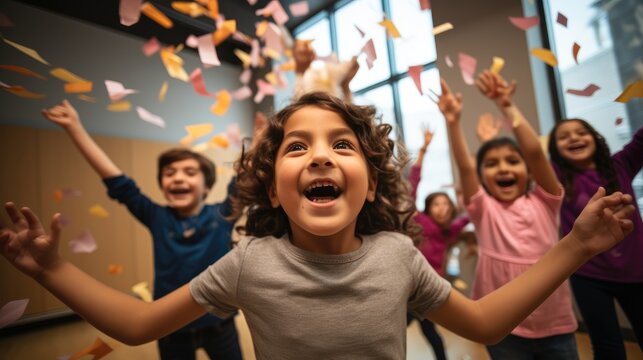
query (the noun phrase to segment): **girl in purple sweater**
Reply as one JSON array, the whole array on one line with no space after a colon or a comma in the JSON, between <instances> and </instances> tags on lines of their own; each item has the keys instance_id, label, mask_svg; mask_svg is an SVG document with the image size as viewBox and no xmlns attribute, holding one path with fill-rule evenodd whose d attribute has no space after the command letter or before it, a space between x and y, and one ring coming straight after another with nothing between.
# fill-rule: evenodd
<instances>
[{"instance_id":1,"label":"girl in purple sweater","mask_svg":"<svg viewBox=\"0 0 643 360\"><path fill-rule=\"evenodd\" d=\"M643 351L643 262L643 224L638 207L631 217L635 229L620 243L607 252L596 256L579 268L571 278L572 289L591 339L595 359L627 359L613 300L617 300L631 323L639 345ZM561 210L561 221L560 228L561 236L568 234L572 227L574 220L599 186L604 186L608 193L619 191L634 196L632 181L643 165L643 128L639 128L631 142L620 151L612 156L605 140L589 123L580 119L569 119L557 123L550 133L548 145L552 163L558 177L565 188L565 197ZM637 206L636 200L632 205Z\"/></svg>"},{"instance_id":2,"label":"girl in purple sweater","mask_svg":"<svg viewBox=\"0 0 643 360\"><path fill-rule=\"evenodd\" d=\"M418 247L429 263L440 275L444 277L444 261L448 248L457 241L457 237L469 221L468 217L460 217L456 219L456 208L453 202L445 192L433 192L426 197L424 211L416 213L414 219L422 228L423 238ZM424 142L419 152L418 158L411 168L409 178L411 185L413 198L417 199L417 188L421 178L421 172L425 154L433 136L432 132L424 129ZM431 345L438 360L446 358L443 342L441 337L437 332L433 323L426 318L420 322L423 333Z\"/></svg>"}]
</instances>

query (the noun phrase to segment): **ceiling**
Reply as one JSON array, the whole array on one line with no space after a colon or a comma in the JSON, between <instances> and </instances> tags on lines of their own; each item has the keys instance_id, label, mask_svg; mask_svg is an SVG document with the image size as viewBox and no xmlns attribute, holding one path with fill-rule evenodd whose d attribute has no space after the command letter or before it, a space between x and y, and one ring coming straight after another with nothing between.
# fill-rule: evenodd
<instances>
[{"instance_id":1,"label":"ceiling","mask_svg":"<svg viewBox=\"0 0 643 360\"><path fill-rule=\"evenodd\" d=\"M216 30L212 19L204 16L193 18L176 11L171 6L172 0L148 0L173 21L174 27L170 29L165 29L150 19L143 15L137 23L128 27L120 24L119 9L119 0L111 0L90 1L86 0L16 0L46 10L140 37L146 40L154 36L163 44L176 44L183 43L188 36L192 34L197 36L212 32ZM250 5L247 0L219 0L219 11L228 19L237 19L237 30L254 37L256 23L263 18L255 15L255 11L264 7L268 4L270 0L257 0L255 5ZM233 53L234 48L248 48L246 44L230 38L217 47L217 52L221 60L233 64L240 64L239 60ZM295 18L291 16L285 26L291 30L320 10L335 2L334 0L308 0L310 11L308 15ZM288 5L302 0L279 0L289 14Z\"/></svg>"}]
</instances>

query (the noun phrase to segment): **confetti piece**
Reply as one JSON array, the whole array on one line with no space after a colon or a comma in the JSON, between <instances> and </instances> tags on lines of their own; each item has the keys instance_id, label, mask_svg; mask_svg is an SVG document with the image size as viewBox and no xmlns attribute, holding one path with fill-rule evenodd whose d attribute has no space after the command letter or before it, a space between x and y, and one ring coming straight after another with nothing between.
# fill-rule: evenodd
<instances>
[{"instance_id":1,"label":"confetti piece","mask_svg":"<svg viewBox=\"0 0 643 360\"><path fill-rule=\"evenodd\" d=\"M51 75L63 81L69 83L85 82L89 81L63 68L55 68L50 71Z\"/></svg>"},{"instance_id":2,"label":"confetti piece","mask_svg":"<svg viewBox=\"0 0 643 360\"><path fill-rule=\"evenodd\" d=\"M307 15L309 12L309 6L307 1L298 1L300 2L293 3L289 5L289 9L292 15L296 17L303 16Z\"/></svg>"},{"instance_id":3,"label":"confetti piece","mask_svg":"<svg viewBox=\"0 0 643 360\"><path fill-rule=\"evenodd\" d=\"M61 190L55 190L53 196L55 201L60 201L62 200L64 196Z\"/></svg>"},{"instance_id":4,"label":"confetti piece","mask_svg":"<svg viewBox=\"0 0 643 360\"><path fill-rule=\"evenodd\" d=\"M369 39L360 51L360 55L362 53L366 54L366 58L367 66L369 70L374 66L374 62L377 58L377 56L373 40Z\"/></svg>"},{"instance_id":5,"label":"confetti piece","mask_svg":"<svg viewBox=\"0 0 643 360\"><path fill-rule=\"evenodd\" d=\"M532 27L538 25L540 21L538 16L532 16L530 17L509 17L510 22L515 26L520 29L523 30L527 30Z\"/></svg>"},{"instance_id":6,"label":"confetti piece","mask_svg":"<svg viewBox=\"0 0 643 360\"><path fill-rule=\"evenodd\" d=\"M130 110L131 108L131 103L128 101L122 101L118 102L112 103L107 106L107 110L109 111L116 112L125 112Z\"/></svg>"},{"instance_id":7,"label":"confetti piece","mask_svg":"<svg viewBox=\"0 0 643 360\"><path fill-rule=\"evenodd\" d=\"M423 10L427 10L431 9L431 7L430 0L419 0L420 5L420 9Z\"/></svg>"},{"instance_id":8,"label":"confetti piece","mask_svg":"<svg viewBox=\"0 0 643 360\"><path fill-rule=\"evenodd\" d=\"M190 81L195 91L200 95L209 97L213 97L216 95L207 91L203 77L202 72L200 68L196 68L190 75Z\"/></svg>"},{"instance_id":9,"label":"confetti piece","mask_svg":"<svg viewBox=\"0 0 643 360\"><path fill-rule=\"evenodd\" d=\"M565 27L567 27L568 19L566 16L559 12L558 11L556 22Z\"/></svg>"},{"instance_id":10,"label":"confetti piece","mask_svg":"<svg viewBox=\"0 0 643 360\"><path fill-rule=\"evenodd\" d=\"M188 47L193 48L197 48L198 46L198 39L195 35L191 34L186 39L185 43Z\"/></svg>"},{"instance_id":11,"label":"confetti piece","mask_svg":"<svg viewBox=\"0 0 643 360\"><path fill-rule=\"evenodd\" d=\"M378 23L380 25L386 28L387 32L388 35L393 38L400 38L400 34L398 30L394 24L391 20L385 18L385 19Z\"/></svg>"},{"instance_id":12,"label":"confetti piece","mask_svg":"<svg viewBox=\"0 0 643 360\"><path fill-rule=\"evenodd\" d=\"M210 109L213 114L220 116L224 115L228 111L232 98L231 94L226 90L222 90L216 93L216 97L217 101Z\"/></svg>"},{"instance_id":13,"label":"confetti piece","mask_svg":"<svg viewBox=\"0 0 643 360\"><path fill-rule=\"evenodd\" d=\"M216 135L208 142L211 144L215 146L222 147L220 148L227 149L229 146L229 142L226 136L222 134L218 134L220 135Z\"/></svg>"},{"instance_id":14,"label":"confetti piece","mask_svg":"<svg viewBox=\"0 0 643 360\"><path fill-rule=\"evenodd\" d=\"M461 70L461 74L463 79L465 83L469 85L473 85L475 81L474 80L474 76L477 64L477 59L465 53L460 52L458 55L458 63Z\"/></svg>"},{"instance_id":15,"label":"confetti piece","mask_svg":"<svg viewBox=\"0 0 643 360\"><path fill-rule=\"evenodd\" d=\"M209 12L209 16L214 19L218 18L219 16L219 7L218 0L208 0L207 4Z\"/></svg>"},{"instance_id":16,"label":"confetti piece","mask_svg":"<svg viewBox=\"0 0 643 360\"><path fill-rule=\"evenodd\" d=\"M56 189L54 192L54 198L56 201L60 201L65 198L70 197L80 197L82 194L80 190L68 188L65 188L61 189Z\"/></svg>"},{"instance_id":17,"label":"confetti piece","mask_svg":"<svg viewBox=\"0 0 643 360\"><path fill-rule=\"evenodd\" d=\"M97 249L97 245L95 240L91 233L87 230L85 230L75 238L69 241L68 245L71 252L75 254L84 253L92 253Z\"/></svg>"},{"instance_id":18,"label":"confetti piece","mask_svg":"<svg viewBox=\"0 0 643 360\"><path fill-rule=\"evenodd\" d=\"M197 38L198 44L198 51L200 59L203 64L205 68L216 66L221 66L212 38L211 34L205 34Z\"/></svg>"},{"instance_id":19,"label":"confetti piece","mask_svg":"<svg viewBox=\"0 0 643 360\"><path fill-rule=\"evenodd\" d=\"M142 51L144 55L148 57L154 54L159 51L161 47L160 43L156 37L151 37L142 47Z\"/></svg>"},{"instance_id":20,"label":"confetti piece","mask_svg":"<svg viewBox=\"0 0 643 360\"><path fill-rule=\"evenodd\" d=\"M209 143L205 142L207 143L202 143L195 145L191 148L191 151L200 153L201 152L207 151L210 147ZM217 168L219 168L218 166Z\"/></svg>"},{"instance_id":21,"label":"confetti piece","mask_svg":"<svg viewBox=\"0 0 643 360\"><path fill-rule=\"evenodd\" d=\"M572 51L574 60L576 64L578 64L578 60L577 57L581 47L580 46L578 43L574 42Z\"/></svg>"},{"instance_id":22,"label":"confetti piece","mask_svg":"<svg viewBox=\"0 0 643 360\"><path fill-rule=\"evenodd\" d=\"M97 102L96 98L84 94L80 94L76 97L81 100L92 103L96 103Z\"/></svg>"},{"instance_id":23,"label":"confetti piece","mask_svg":"<svg viewBox=\"0 0 643 360\"><path fill-rule=\"evenodd\" d=\"M423 65L417 65L415 66L410 66L408 70L409 75L413 80L421 96L423 93L421 82L421 73L423 69Z\"/></svg>"},{"instance_id":24,"label":"confetti piece","mask_svg":"<svg viewBox=\"0 0 643 360\"><path fill-rule=\"evenodd\" d=\"M194 2L176 1L171 1L171 7L179 12L192 17L196 17L208 14L208 9Z\"/></svg>"},{"instance_id":25,"label":"confetti piece","mask_svg":"<svg viewBox=\"0 0 643 360\"><path fill-rule=\"evenodd\" d=\"M43 76L39 74L24 67L13 65L0 65L0 69L3 69L15 72L25 76L32 77L34 77L42 80L46 80L47 79Z\"/></svg>"},{"instance_id":26,"label":"confetti piece","mask_svg":"<svg viewBox=\"0 0 643 360\"><path fill-rule=\"evenodd\" d=\"M21 318L25 311L29 301L29 299L23 299L11 301L7 303L0 308L0 329L16 321Z\"/></svg>"},{"instance_id":27,"label":"confetti piece","mask_svg":"<svg viewBox=\"0 0 643 360\"><path fill-rule=\"evenodd\" d=\"M93 82L89 81L81 81L83 82L78 82L68 83L64 84L64 92L67 93L80 93L91 92L93 87Z\"/></svg>"},{"instance_id":28,"label":"confetti piece","mask_svg":"<svg viewBox=\"0 0 643 360\"><path fill-rule=\"evenodd\" d=\"M137 105L136 110L140 118L144 121L162 128L165 128L165 123L163 119L159 116L151 113L145 109Z\"/></svg>"},{"instance_id":29,"label":"confetti piece","mask_svg":"<svg viewBox=\"0 0 643 360\"><path fill-rule=\"evenodd\" d=\"M248 68L249 67L251 62L250 57L250 55L244 51L239 49L236 49L233 51L236 56L240 59L242 63L244 68Z\"/></svg>"},{"instance_id":30,"label":"confetti piece","mask_svg":"<svg viewBox=\"0 0 643 360\"><path fill-rule=\"evenodd\" d=\"M102 218L106 218L110 216L109 212L100 205L98 204L94 204L96 205L91 206L89 210L89 213L94 216L97 217Z\"/></svg>"},{"instance_id":31,"label":"confetti piece","mask_svg":"<svg viewBox=\"0 0 643 360\"><path fill-rule=\"evenodd\" d=\"M242 143L240 128L238 124L236 123L231 123L233 124L229 124L226 128L226 135L230 142L236 146L241 146L241 141Z\"/></svg>"},{"instance_id":32,"label":"confetti piece","mask_svg":"<svg viewBox=\"0 0 643 360\"><path fill-rule=\"evenodd\" d=\"M235 40L239 41L248 45L250 45L250 43L252 39L247 35L239 31L235 31L235 32L232 36Z\"/></svg>"},{"instance_id":33,"label":"confetti piece","mask_svg":"<svg viewBox=\"0 0 643 360\"><path fill-rule=\"evenodd\" d=\"M269 83L265 81L262 79L258 79L256 83L258 89L253 100L254 100L255 103L259 103L263 100L266 95L273 95L275 94L275 90L273 86Z\"/></svg>"},{"instance_id":34,"label":"confetti piece","mask_svg":"<svg viewBox=\"0 0 643 360\"><path fill-rule=\"evenodd\" d=\"M631 100L632 97L643 98L643 80L639 80L632 83L627 86L624 90L614 101L624 103L626 103Z\"/></svg>"},{"instance_id":35,"label":"confetti piece","mask_svg":"<svg viewBox=\"0 0 643 360\"><path fill-rule=\"evenodd\" d=\"M623 123L623 119L622 117L618 117L617 119L616 117L615 124L616 125L621 125Z\"/></svg>"},{"instance_id":36,"label":"confetti piece","mask_svg":"<svg viewBox=\"0 0 643 360\"><path fill-rule=\"evenodd\" d=\"M111 274L117 275L122 273L123 271L123 265L121 264L111 264L109 265L108 266L108 272Z\"/></svg>"},{"instance_id":37,"label":"confetti piece","mask_svg":"<svg viewBox=\"0 0 643 360\"><path fill-rule=\"evenodd\" d=\"M46 65L51 65L39 55L38 52L32 49L2 37L3 41L8 44L27 55L36 60Z\"/></svg>"},{"instance_id":38,"label":"confetti piece","mask_svg":"<svg viewBox=\"0 0 643 360\"><path fill-rule=\"evenodd\" d=\"M438 36L437 35L452 29L454 28L452 24L450 22L446 22L433 28L432 32L434 36Z\"/></svg>"},{"instance_id":39,"label":"confetti piece","mask_svg":"<svg viewBox=\"0 0 643 360\"><path fill-rule=\"evenodd\" d=\"M456 288L460 290L465 290L469 287L468 286L464 281L460 279L456 279L455 281L454 279L453 286Z\"/></svg>"},{"instance_id":40,"label":"confetti piece","mask_svg":"<svg viewBox=\"0 0 643 360\"><path fill-rule=\"evenodd\" d=\"M574 89L567 89L566 92L567 93L574 95L588 97L593 95L596 91L600 89L601 88L593 83L588 85L585 89L580 90Z\"/></svg>"},{"instance_id":41,"label":"confetti piece","mask_svg":"<svg viewBox=\"0 0 643 360\"><path fill-rule=\"evenodd\" d=\"M557 61L556 57L549 49L541 48L535 48L531 49L531 54L547 64L553 67L557 66Z\"/></svg>"},{"instance_id":42,"label":"confetti piece","mask_svg":"<svg viewBox=\"0 0 643 360\"><path fill-rule=\"evenodd\" d=\"M130 94L137 93L139 90L126 89L122 83L110 80L105 80L105 84L109 97L111 101L116 101L120 100L126 96Z\"/></svg>"},{"instance_id":43,"label":"confetti piece","mask_svg":"<svg viewBox=\"0 0 643 360\"><path fill-rule=\"evenodd\" d=\"M152 296L148 285L147 282L143 281L136 284L131 288L132 292L133 292L140 298L144 301L150 303L148 302L152 302Z\"/></svg>"},{"instance_id":44,"label":"confetti piece","mask_svg":"<svg viewBox=\"0 0 643 360\"><path fill-rule=\"evenodd\" d=\"M262 9L257 10L255 13L256 15L267 16L272 16L276 24L281 25L285 24L289 18L287 14L282 6L278 0L272 0L267 6Z\"/></svg>"},{"instance_id":45,"label":"confetti piece","mask_svg":"<svg viewBox=\"0 0 643 360\"><path fill-rule=\"evenodd\" d=\"M247 86L243 86L233 92L232 97L235 100L239 101L244 100L252 96L252 90Z\"/></svg>"},{"instance_id":46,"label":"confetti piece","mask_svg":"<svg viewBox=\"0 0 643 360\"><path fill-rule=\"evenodd\" d=\"M140 8L142 13L163 27L169 29L173 27L173 22L163 13L150 3L146 2Z\"/></svg>"},{"instance_id":47,"label":"confetti piece","mask_svg":"<svg viewBox=\"0 0 643 360\"><path fill-rule=\"evenodd\" d=\"M236 32L236 20L225 20L221 25L212 35L212 40L215 46L217 46L229 37Z\"/></svg>"},{"instance_id":48,"label":"confetti piece","mask_svg":"<svg viewBox=\"0 0 643 360\"><path fill-rule=\"evenodd\" d=\"M196 139L198 138L206 135L213 131L214 127L213 124L207 123L202 124L186 125L185 129L188 133L188 134L191 138Z\"/></svg>"},{"instance_id":49,"label":"confetti piece","mask_svg":"<svg viewBox=\"0 0 643 360\"><path fill-rule=\"evenodd\" d=\"M28 90L22 86L2 86L2 88L6 91L18 96L31 99L41 99L46 97L46 94L32 92Z\"/></svg>"},{"instance_id":50,"label":"confetti piece","mask_svg":"<svg viewBox=\"0 0 643 360\"><path fill-rule=\"evenodd\" d=\"M499 74L503 67L504 67L505 61L504 59L500 57L494 56L492 59L492 65L490 70L492 73Z\"/></svg>"},{"instance_id":51,"label":"confetti piece","mask_svg":"<svg viewBox=\"0 0 643 360\"><path fill-rule=\"evenodd\" d=\"M162 61L169 75L174 78L187 82L189 79L187 72L183 68L183 60L179 56L174 53L172 49L168 48L163 48L165 49L161 49L160 53Z\"/></svg>"},{"instance_id":52,"label":"confetti piece","mask_svg":"<svg viewBox=\"0 0 643 360\"><path fill-rule=\"evenodd\" d=\"M159 102L163 103L165 100L168 89L168 82L166 81L164 81L159 91L159 96L158 94Z\"/></svg>"},{"instance_id":53,"label":"confetti piece","mask_svg":"<svg viewBox=\"0 0 643 360\"><path fill-rule=\"evenodd\" d=\"M103 357L112 351L112 348L104 342L99 338L97 338L94 343L86 348L75 353L70 356L69 360L77 360L81 358L86 355L91 354L93 355L92 360L97 360Z\"/></svg>"},{"instance_id":54,"label":"confetti piece","mask_svg":"<svg viewBox=\"0 0 643 360\"><path fill-rule=\"evenodd\" d=\"M125 26L130 26L137 23L140 18L141 6L142 0L120 0L119 9L120 23Z\"/></svg>"},{"instance_id":55,"label":"confetti piece","mask_svg":"<svg viewBox=\"0 0 643 360\"><path fill-rule=\"evenodd\" d=\"M445 61L446 65L450 68L453 68L454 65L449 55L445 55Z\"/></svg>"}]
</instances>

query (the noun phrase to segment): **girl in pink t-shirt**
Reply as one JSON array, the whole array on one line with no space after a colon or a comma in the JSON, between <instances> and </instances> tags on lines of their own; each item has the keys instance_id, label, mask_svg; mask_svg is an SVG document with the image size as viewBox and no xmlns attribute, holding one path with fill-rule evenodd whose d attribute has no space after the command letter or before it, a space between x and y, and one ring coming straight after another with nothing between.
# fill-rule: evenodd
<instances>
[{"instance_id":1,"label":"girl in pink t-shirt","mask_svg":"<svg viewBox=\"0 0 643 360\"><path fill-rule=\"evenodd\" d=\"M499 75L486 70L477 79L476 84L482 94L493 101L511 124L517 143L510 138L498 138L484 143L478 152L475 166L470 156L460 123L462 104L460 93L453 95L442 79L442 93L438 104L446 119L451 144L462 184L463 199L476 230L478 240L479 256L473 288L473 298L480 298L515 278L536 262L558 242L558 225L560 208L563 198L563 190L541 147L538 137L512 100L516 86L515 82L509 84ZM578 359L574 334L577 324L572 308L571 292L567 283L561 286L508 336L498 344L486 347L492 359L511 359L531 357ZM536 183L530 187L531 180Z\"/></svg>"}]
</instances>

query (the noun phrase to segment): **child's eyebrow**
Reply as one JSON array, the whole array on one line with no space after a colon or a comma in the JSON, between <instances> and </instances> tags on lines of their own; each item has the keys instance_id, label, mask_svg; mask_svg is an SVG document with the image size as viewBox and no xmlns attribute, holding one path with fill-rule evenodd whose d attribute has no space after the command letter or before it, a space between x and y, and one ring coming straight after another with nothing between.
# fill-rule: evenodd
<instances>
[{"instance_id":1,"label":"child's eyebrow","mask_svg":"<svg viewBox=\"0 0 643 360\"><path fill-rule=\"evenodd\" d=\"M284 139L291 138L291 137L298 138L302 138L308 140L312 137L310 132L305 130L294 130L284 135ZM330 137L347 136L345 135L355 136L354 132L350 128L346 128L342 127L343 128L338 128L330 130L329 133Z\"/></svg>"}]
</instances>

